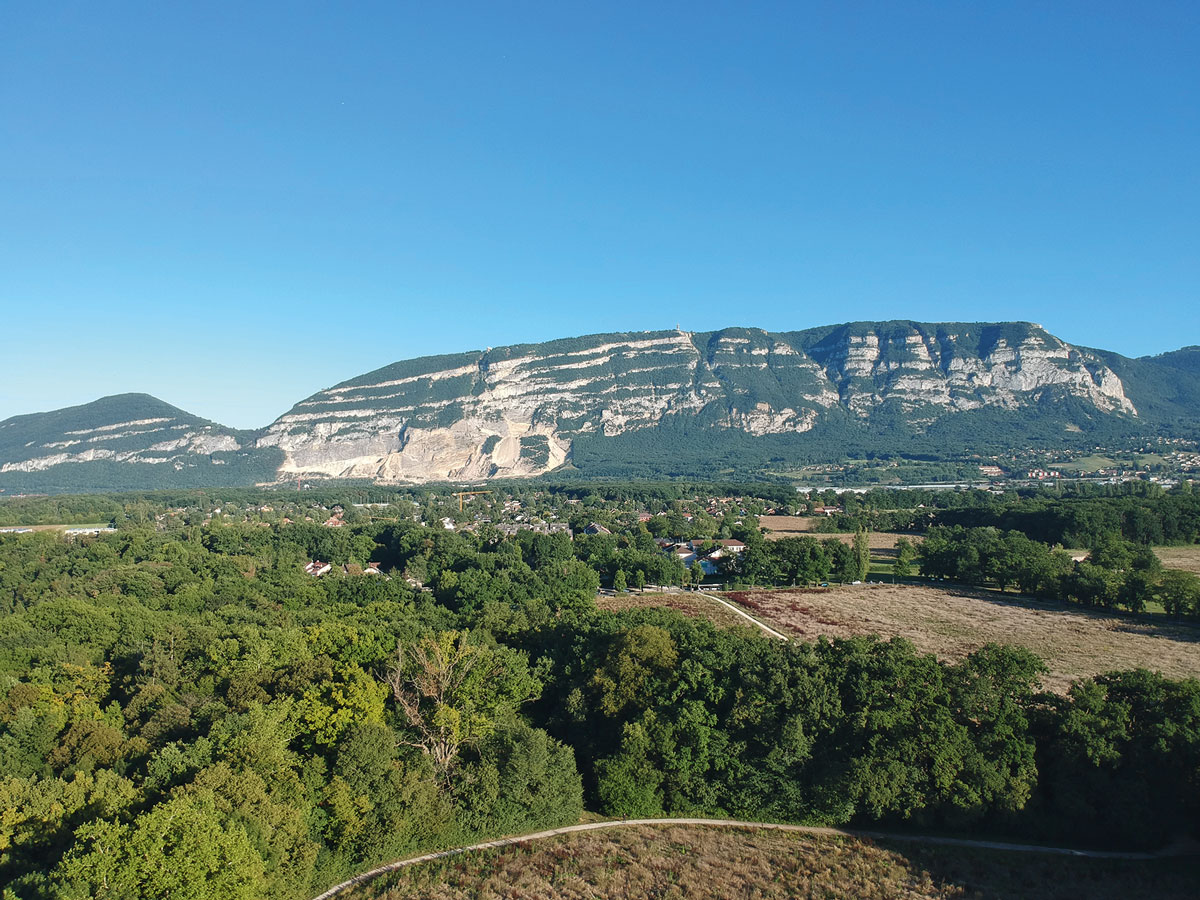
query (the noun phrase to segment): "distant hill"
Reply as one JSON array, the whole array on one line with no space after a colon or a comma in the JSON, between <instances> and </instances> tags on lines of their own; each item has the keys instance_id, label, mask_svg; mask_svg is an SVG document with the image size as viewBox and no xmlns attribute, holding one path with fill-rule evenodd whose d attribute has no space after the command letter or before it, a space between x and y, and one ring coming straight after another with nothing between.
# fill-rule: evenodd
<instances>
[{"instance_id":1,"label":"distant hill","mask_svg":"<svg viewBox=\"0 0 1200 900\"><path fill-rule=\"evenodd\" d=\"M401 361L317 392L259 432L238 432L196 417L146 395L128 394L49 413L15 417L0 424L0 487L9 490L69 490L249 483L296 477L362 478L395 483L531 476L553 471L579 476L749 475L786 466L877 453L901 453L940 458L969 451L998 452L1018 446L1087 446L1143 435L1200 436L1200 347L1139 359L1068 344L1033 323L930 323L891 321L850 323L779 334L746 327L703 333L673 331L602 334Z\"/></svg>"},{"instance_id":2,"label":"distant hill","mask_svg":"<svg viewBox=\"0 0 1200 900\"><path fill-rule=\"evenodd\" d=\"M17 416L0 422L0 485L10 493L20 491L66 492L88 490L124 490L249 484L274 478L282 455L255 448L253 433L239 432L200 418L146 394L131 393L102 398L91 403L44 413Z\"/></svg>"}]
</instances>

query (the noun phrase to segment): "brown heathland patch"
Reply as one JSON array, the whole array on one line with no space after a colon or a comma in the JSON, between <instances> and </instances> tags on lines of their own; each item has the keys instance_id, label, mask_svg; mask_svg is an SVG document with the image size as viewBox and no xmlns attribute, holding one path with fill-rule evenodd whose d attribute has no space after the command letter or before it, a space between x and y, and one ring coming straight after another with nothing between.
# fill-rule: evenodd
<instances>
[{"instance_id":1,"label":"brown heathland patch","mask_svg":"<svg viewBox=\"0 0 1200 900\"><path fill-rule=\"evenodd\" d=\"M1104 900L1142 896L1181 898L1195 896L1194 864L1184 861L1127 862L889 844L842 838L822 838L768 831L667 826L583 833L422 864L381 878L346 895L349 900L463 900L476 897L482 900L592 900L600 898L648 898L709 900L855 897L876 900L955 898L962 900L1056 900L1081 897Z\"/></svg>"},{"instance_id":2,"label":"brown heathland patch","mask_svg":"<svg viewBox=\"0 0 1200 900\"><path fill-rule=\"evenodd\" d=\"M1180 547L1163 547L1155 548L1155 552L1165 567L1185 570L1200 575L1200 545Z\"/></svg>"},{"instance_id":3,"label":"brown heathland patch","mask_svg":"<svg viewBox=\"0 0 1200 900\"><path fill-rule=\"evenodd\" d=\"M1048 689L1063 693L1073 680L1103 672L1141 667L1159 671L1172 678L1200 677L1200 628L1148 621L1144 618L1117 616L1065 604L1029 600L988 591L926 586L873 584L822 589L737 592L725 596L780 631L807 640L874 634L886 639L897 635L909 640L920 650L954 662L989 642L1025 646L1045 660L1050 671L1043 682Z\"/></svg>"}]
</instances>

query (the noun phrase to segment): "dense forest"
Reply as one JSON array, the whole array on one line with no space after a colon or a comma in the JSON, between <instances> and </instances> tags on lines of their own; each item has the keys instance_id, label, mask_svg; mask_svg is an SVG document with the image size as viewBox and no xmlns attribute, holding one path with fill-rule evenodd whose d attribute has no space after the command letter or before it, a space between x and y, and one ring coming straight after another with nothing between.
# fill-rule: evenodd
<instances>
[{"instance_id":1,"label":"dense forest","mask_svg":"<svg viewBox=\"0 0 1200 900\"><path fill-rule=\"evenodd\" d=\"M1067 697L1040 692L1041 661L1021 648L987 646L954 666L920 654L903 640L858 639L784 644L657 610L599 613L593 601L601 582L686 582L692 573L660 550L653 533L696 529L700 538L731 532L748 541L744 562L784 582L854 574L861 557L837 540L808 538L769 543L757 538L751 500L740 517L683 516L669 490L635 498L612 486L613 497L569 496L577 524L610 514L611 534L503 533L485 524L468 533L424 526L404 516L375 520L347 504L345 527L229 516L229 498L171 518L147 499L114 498L116 532L68 539L51 532L0 536L0 898L28 900L56 897L303 898L355 870L407 852L574 821L586 807L606 815L704 814L829 824L872 823L1122 847L1156 846L1200 823L1200 684L1133 670L1078 682ZM1126 571L1142 571L1136 549L1121 543L1099 551L1125 560ZM948 548L974 531L931 531L926 546ZM647 522L615 512L626 502L656 512ZM435 511L438 496L414 497L411 509ZM322 578L305 574L312 559L332 565Z\"/></svg>"}]
</instances>

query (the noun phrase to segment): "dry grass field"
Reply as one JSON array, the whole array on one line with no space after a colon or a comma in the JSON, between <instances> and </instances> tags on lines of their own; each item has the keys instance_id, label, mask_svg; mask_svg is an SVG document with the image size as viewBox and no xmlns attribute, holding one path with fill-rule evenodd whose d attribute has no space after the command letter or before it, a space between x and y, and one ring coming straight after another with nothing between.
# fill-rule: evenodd
<instances>
[{"instance_id":1,"label":"dry grass field","mask_svg":"<svg viewBox=\"0 0 1200 900\"><path fill-rule=\"evenodd\" d=\"M812 525L815 521L815 517L783 516L760 516L759 521L760 526L769 529L767 537L771 539L779 539L785 537L799 536L811 533Z\"/></svg>"},{"instance_id":2,"label":"dry grass field","mask_svg":"<svg viewBox=\"0 0 1200 900\"><path fill-rule=\"evenodd\" d=\"M1045 688L1063 693L1074 679L1107 671L1141 667L1159 671L1171 677L1200 677L1200 628L1122 617L1064 604L1028 600L987 591L914 585L869 584L818 589L736 592L725 596L780 631L810 641L819 636L842 637L863 634L907 638L920 650L954 662L989 642L1023 645L1044 659L1050 671L1044 680Z\"/></svg>"},{"instance_id":3,"label":"dry grass field","mask_svg":"<svg viewBox=\"0 0 1200 900\"><path fill-rule=\"evenodd\" d=\"M1200 575L1200 545L1178 547L1161 547L1155 548L1155 552L1165 567L1180 569Z\"/></svg>"},{"instance_id":4,"label":"dry grass field","mask_svg":"<svg viewBox=\"0 0 1200 900\"><path fill-rule=\"evenodd\" d=\"M436 861L384 876L345 895L350 900L586 900L637 898L711 900L782 900L786 898L862 898L866 900L916 900L942 898L961 900L1114 900L1146 896L1166 900L1195 897L1196 862L1182 859L1146 862L1089 860L1031 854L926 847L900 842L886 844L845 838L820 838L769 831L666 826L583 833Z\"/></svg>"}]
</instances>

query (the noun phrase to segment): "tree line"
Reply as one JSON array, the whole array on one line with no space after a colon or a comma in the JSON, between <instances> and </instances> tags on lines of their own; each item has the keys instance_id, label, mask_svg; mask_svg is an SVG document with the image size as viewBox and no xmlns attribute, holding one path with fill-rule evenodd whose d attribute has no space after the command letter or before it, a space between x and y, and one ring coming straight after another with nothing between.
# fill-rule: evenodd
<instances>
[{"instance_id":1,"label":"tree line","mask_svg":"<svg viewBox=\"0 0 1200 900\"><path fill-rule=\"evenodd\" d=\"M1003 531L993 527L934 526L927 533L916 554L922 576L997 587L1002 591L1012 586L1029 595L1099 607L1144 611L1149 603L1158 603L1170 615L1200 618L1200 578L1183 570L1165 569L1151 548L1109 535L1080 559L1067 551L1033 540L1017 530Z\"/></svg>"}]
</instances>

